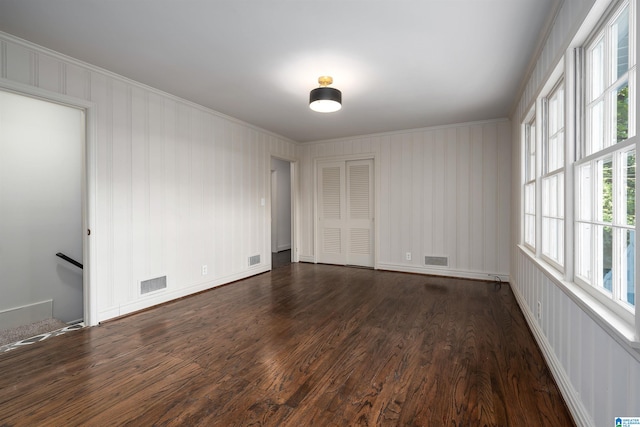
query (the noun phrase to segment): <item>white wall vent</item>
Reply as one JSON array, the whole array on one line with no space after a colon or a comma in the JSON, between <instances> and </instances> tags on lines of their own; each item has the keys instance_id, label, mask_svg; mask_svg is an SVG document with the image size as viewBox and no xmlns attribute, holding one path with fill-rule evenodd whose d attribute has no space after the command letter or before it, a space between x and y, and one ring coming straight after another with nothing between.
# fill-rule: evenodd
<instances>
[{"instance_id":1,"label":"white wall vent","mask_svg":"<svg viewBox=\"0 0 640 427\"><path fill-rule=\"evenodd\" d=\"M260 255L256 255L249 257L249 266L252 266L260 263Z\"/></svg>"},{"instance_id":2,"label":"white wall vent","mask_svg":"<svg viewBox=\"0 0 640 427\"><path fill-rule=\"evenodd\" d=\"M448 257L429 256L425 256L425 265L436 266L448 266Z\"/></svg>"},{"instance_id":3,"label":"white wall vent","mask_svg":"<svg viewBox=\"0 0 640 427\"><path fill-rule=\"evenodd\" d=\"M145 294L166 288L167 286L166 280L166 276L162 276L160 277L151 279L140 282L140 293Z\"/></svg>"}]
</instances>

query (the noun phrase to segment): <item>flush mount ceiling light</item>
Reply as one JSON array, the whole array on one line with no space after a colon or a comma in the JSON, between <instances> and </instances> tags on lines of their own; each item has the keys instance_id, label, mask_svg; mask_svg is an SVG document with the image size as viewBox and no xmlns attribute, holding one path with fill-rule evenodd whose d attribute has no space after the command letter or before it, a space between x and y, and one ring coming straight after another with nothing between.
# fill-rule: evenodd
<instances>
[{"instance_id":1,"label":"flush mount ceiling light","mask_svg":"<svg viewBox=\"0 0 640 427\"><path fill-rule=\"evenodd\" d=\"M328 87L333 81L332 77L328 76L322 76L318 78L319 87L314 89L310 92L309 105L312 110L317 112L328 113L337 111L341 109L342 94L340 90Z\"/></svg>"}]
</instances>

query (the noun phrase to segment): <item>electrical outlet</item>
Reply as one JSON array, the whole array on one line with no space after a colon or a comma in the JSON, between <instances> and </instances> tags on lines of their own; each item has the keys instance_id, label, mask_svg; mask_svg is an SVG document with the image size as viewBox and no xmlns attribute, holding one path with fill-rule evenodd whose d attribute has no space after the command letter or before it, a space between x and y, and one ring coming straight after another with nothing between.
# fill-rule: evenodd
<instances>
[{"instance_id":1,"label":"electrical outlet","mask_svg":"<svg viewBox=\"0 0 640 427\"><path fill-rule=\"evenodd\" d=\"M539 300L537 303L537 316L538 320L541 320L541 303Z\"/></svg>"},{"instance_id":2,"label":"electrical outlet","mask_svg":"<svg viewBox=\"0 0 640 427\"><path fill-rule=\"evenodd\" d=\"M407 261L411 261L412 260L412 256L411 252L406 252L405 258Z\"/></svg>"},{"instance_id":3,"label":"electrical outlet","mask_svg":"<svg viewBox=\"0 0 640 427\"><path fill-rule=\"evenodd\" d=\"M203 276L208 274L208 266L206 265L202 265L202 274Z\"/></svg>"}]
</instances>

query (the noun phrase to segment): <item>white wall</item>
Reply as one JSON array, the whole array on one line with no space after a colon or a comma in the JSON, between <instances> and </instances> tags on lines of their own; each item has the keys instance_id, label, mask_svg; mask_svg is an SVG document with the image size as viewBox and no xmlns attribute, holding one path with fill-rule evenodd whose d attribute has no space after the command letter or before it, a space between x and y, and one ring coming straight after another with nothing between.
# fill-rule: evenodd
<instances>
[{"instance_id":1,"label":"white wall","mask_svg":"<svg viewBox=\"0 0 640 427\"><path fill-rule=\"evenodd\" d=\"M80 110L11 93L0 92L0 295L0 312L4 311L6 315L0 315L0 329L22 325L43 319L33 317L31 307L41 302L52 300L51 308L45 318L53 317L66 322L83 318L83 295L82 270L56 257L55 253L62 252L82 263L82 216L81 189L84 136L84 113Z\"/></svg>"},{"instance_id":2,"label":"white wall","mask_svg":"<svg viewBox=\"0 0 640 427\"><path fill-rule=\"evenodd\" d=\"M295 159L295 146L291 141L105 71L0 33L0 78L94 103L97 113L95 183L95 224L90 224L92 231L91 241L95 256L95 284L98 321L107 319L267 270L270 264L269 229L269 213L260 201L269 195L270 155ZM167 275L168 289L144 296L139 295L139 281L157 277ZM261 263L249 268L248 256L261 255ZM201 275L201 265L208 265L208 276Z\"/></svg>"},{"instance_id":3,"label":"white wall","mask_svg":"<svg viewBox=\"0 0 640 427\"><path fill-rule=\"evenodd\" d=\"M301 164L301 187L308 190L301 193L301 260L315 261L314 244L314 159L341 156L375 156L375 195L378 214L375 220L378 252L376 267L382 269L486 278L488 274L509 275L509 228L505 226L509 221L511 167L510 162L510 123L506 120L462 124L303 144L298 151ZM449 268L424 267L424 255L448 256L450 260ZM405 252L412 252L412 261L405 261Z\"/></svg>"},{"instance_id":4,"label":"white wall","mask_svg":"<svg viewBox=\"0 0 640 427\"><path fill-rule=\"evenodd\" d=\"M291 249L291 183L290 162L281 159L273 158L271 162L271 170L276 171L277 183L277 196L275 202L274 209L276 225L275 242L272 242L272 251L274 247L278 252ZM272 203L274 203L273 196Z\"/></svg>"},{"instance_id":5,"label":"white wall","mask_svg":"<svg viewBox=\"0 0 640 427\"><path fill-rule=\"evenodd\" d=\"M640 354L621 343L598 323L590 312L572 298L557 281L517 246L521 233L521 144L520 125L552 71L569 46L578 29L594 4L600 9L604 7L602 1L586 0L565 0L562 4L540 54L537 58L516 105L512 119L512 165L513 171L512 204L511 278L512 288L549 364L578 425L589 425L600 426L613 425L614 416L638 416L640 412ZM538 300L542 305L542 316L539 322L533 314Z\"/></svg>"}]
</instances>

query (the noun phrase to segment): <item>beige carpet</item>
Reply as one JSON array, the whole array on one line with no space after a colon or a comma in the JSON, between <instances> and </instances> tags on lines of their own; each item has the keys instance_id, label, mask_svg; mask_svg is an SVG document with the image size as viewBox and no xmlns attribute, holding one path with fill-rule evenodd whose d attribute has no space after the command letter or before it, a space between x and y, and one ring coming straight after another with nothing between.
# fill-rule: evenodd
<instances>
[{"instance_id":1,"label":"beige carpet","mask_svg":"<svg viewBox=\"0 0 640 427\"><path fill-rule=\"evenodd\" d=\"M0 346L13 343L19 341L36 336L41 334L58 330L67 326L67 324L59 320L53 318L10 329L0 330Z\"/></svg>"}]
</instances>

